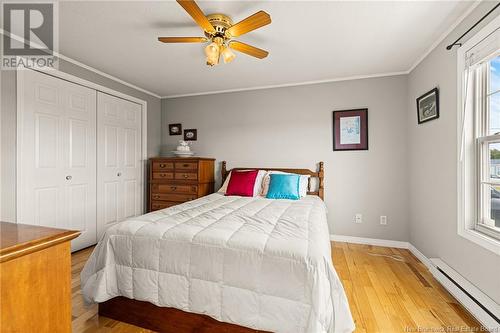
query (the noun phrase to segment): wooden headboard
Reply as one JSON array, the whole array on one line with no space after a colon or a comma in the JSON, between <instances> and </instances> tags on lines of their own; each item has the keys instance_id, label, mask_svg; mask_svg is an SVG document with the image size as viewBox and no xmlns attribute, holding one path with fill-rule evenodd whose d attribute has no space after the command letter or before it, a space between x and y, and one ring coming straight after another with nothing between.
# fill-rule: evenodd
<instances>
[{"instance_id":1,"label":"wooden headboard","mask_svg":"<svg viewBox=\"0 0 500 333\"><path fill-rule=\"evenodd\" d=\"M258 170L275 171L279 171L304 175L308 175L310 176L308 184L308 195L315 195L319 196L324 201L324 163L319 161L318 166L318 171L316 172L306 169L280 168L251 167L243 167L233 168L228 170L226 161L222 161L221 173L222 177L222 182L224 182L229 173L233 170ZM311 178L318 178L318 187L317 191L311 191Z\"/></svg>"}]
</instances>

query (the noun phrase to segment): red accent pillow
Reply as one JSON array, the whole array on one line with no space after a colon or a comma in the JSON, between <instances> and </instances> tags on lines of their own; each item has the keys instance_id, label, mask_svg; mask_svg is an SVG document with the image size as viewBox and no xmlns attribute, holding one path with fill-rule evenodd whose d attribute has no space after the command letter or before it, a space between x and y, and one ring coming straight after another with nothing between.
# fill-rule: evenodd
<instances>
[{"instance_id":1,"label":"red accent pillow","mask_svg":"<svg viewBox=\"0 0 500 333\"><path fill-rule=\"evenodd\" d=\"M254 192L254 187L258 171L259 170L252 170L250 171L236 171L238 172L232 171L231 175L225 195L227 196L234 195L239 196L252 197Z\"/></svg>"}]
</instances>

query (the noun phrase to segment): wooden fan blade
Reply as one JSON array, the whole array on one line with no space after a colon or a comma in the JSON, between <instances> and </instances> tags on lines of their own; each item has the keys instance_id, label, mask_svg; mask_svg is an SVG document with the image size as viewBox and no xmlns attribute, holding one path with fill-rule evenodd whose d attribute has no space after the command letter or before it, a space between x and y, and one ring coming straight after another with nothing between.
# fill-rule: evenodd
<instances>
[{"instance_id":1,"label":"wooden fan blade","mask_svg":"<svg viewBox=\"0 0 500 333\"><path fill-rule=\"evenodd\" d=\"M269 52L250 45L241 42L235 41L231 41L228 46L232 49L246 54L257 58L262 59L268 56Z\"/></svg>"},{"instance_id":2,"label":"wooden fan blade","mask_svg":"<svg viewBox=\"0 0 500 333\"><path fill-rule=\"evenodd\" d=\"M236 37L244 34L264 26L271 23L271 18L269 14L263 11L260 11L248 17L227 29L226 34L230 37Z\"/></svg>"},{"instance_id":3,"label":"wooden fan blade","mask_svg":"<svg viewBox=\"0 0 500 333\"><path fill-rule=\"evenodd\" d=\"M216 33L215 29L198 6L195 1L191 0L176 0L193 19L196 23L206 31L210 33Z\"/></svg>"},{"instance_id":4,"label":"wooden fan blade","mask_svg":"<svg viewBox=\"0 0 500 333\"><path fill-rule=\"evenodd\" d=\"M208 39L204 37L158 37L158 41L165 43L203 43L208 41Z\"/></svg>"}]
</instances>

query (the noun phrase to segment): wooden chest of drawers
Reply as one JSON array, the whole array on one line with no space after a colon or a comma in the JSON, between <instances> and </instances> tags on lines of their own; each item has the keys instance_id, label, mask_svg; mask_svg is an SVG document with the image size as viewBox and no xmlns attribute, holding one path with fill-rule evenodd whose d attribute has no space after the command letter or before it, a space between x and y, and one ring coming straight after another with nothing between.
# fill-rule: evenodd
<instances>
[{"instance_id":1,"label":"wooden chest of drawers","mask_svg":"<svg viewBox=\"0 0 500 333\"><path fill-rule=\"evenodd\" d=\"M72 283L70 241L78 236L81 232L12 223L0 222L0 332L35 332L40 333L71 332L72 317L71 304Z\"/></svg>"},{"instance_id":2,"label":"wooden chest of drawers","mask_svg":"<svg viewBox=\"0 0 500 333\"><path fill-rule=\"evenodd\" d=\"M192 157L183 158L175 157L170 158L150 158L149 194L149 205L150 211L153 211L166 208L210 194L214 192L214 165L215 159L210 158Z\"/></svg>"}]
</instances>

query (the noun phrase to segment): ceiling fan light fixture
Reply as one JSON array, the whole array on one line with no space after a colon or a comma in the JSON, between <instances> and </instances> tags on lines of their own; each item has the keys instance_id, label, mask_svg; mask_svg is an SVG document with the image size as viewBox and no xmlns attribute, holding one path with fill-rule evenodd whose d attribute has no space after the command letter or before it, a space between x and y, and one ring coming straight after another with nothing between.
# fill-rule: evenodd
<instances>
[{"instance_id":1,"label":"ceiling fan light fixture","mask_svg":"<svg viewBox=\"0 0 500 333\"><path fill-rule=\"evenodd\" d=\"M217 57L219 56L220 46L215 42L211 42L205 49L205 53L208 59L209 58L214 58L216 55Z\"/></svg>"},{"instance_id":2,"label":"ceiling fan light fixture","mask_svg":"<svg viewBox=\"0 0 500 333\"><path fill-rule=\"evenodd\" d=\"M221 54L223 58L224 62L224 63L228 63L232 62L235 58L236 56L234 52L229 48L225 46Z\"/></svg>"},{"instance_id":3,"label":"ceiling fan light fixture","mask_svg":"<svg viewBox=\"0 0 500 333\"><path fill-rule=\"evenodd\" d=\"M200 43L211 42L204 49L206 57L206 63L210 66L218 65L221 55L225 63L230 63L235 59L235 55L233 51L241 52L253 57L260 59L266 58L269 52L244 43L232 40L233 37L237 37L267 25L271 23L271 18L269 14L262 10L234 24L231 18L224 14L218 13L207 15L200 9L195 0L176 0L179 4L192 18L197 25L203 29L205 37L158 37L158 40L163 43ZM230 42L231 44L231 49L228 48Z\"/></svg>"},{"instance_id":4,"label":"ceiling fan light fixture","mask_svg":"<svg viewBox=\"0 0 500 333\"><path fill-rule=\"evenodd\" d=\"M219 62L219 56L217 55L215 56L208 56L206 59L206 64L211 67L218 64Z\"/></svg>"}]
</instances>

